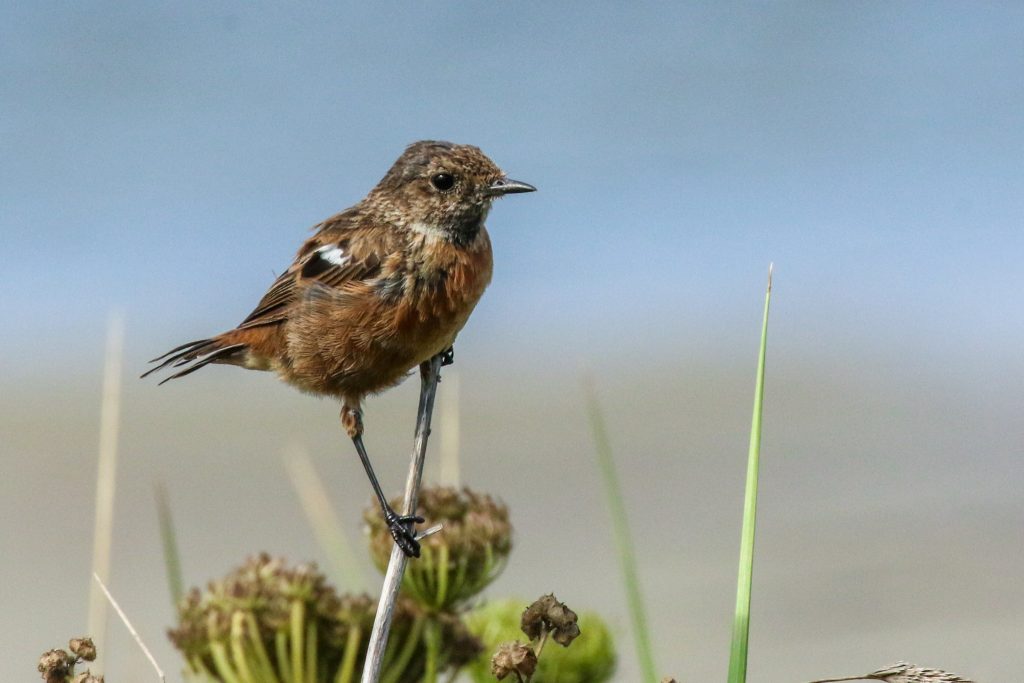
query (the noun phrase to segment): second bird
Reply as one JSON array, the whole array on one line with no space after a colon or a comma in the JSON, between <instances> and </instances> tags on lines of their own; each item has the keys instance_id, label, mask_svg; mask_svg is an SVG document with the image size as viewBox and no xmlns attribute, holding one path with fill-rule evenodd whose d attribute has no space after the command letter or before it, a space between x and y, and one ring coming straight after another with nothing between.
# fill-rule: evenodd
<instances>
[{"instance_id":1,"label":"second bird","mask_svg":"<svg viewBox=\"0 0 1024 683\"><path fill-rule=\"evenodd\" d=\"M189 342L154 360L158 365L143 376L169 366L182 368L163 381L181 377L212 363L230 364L252 369L274 371L288 383L310 393L334 396L342 401L341 422L354 443L396 543L408 557L420 555L413 525L423 519L398 515L388 503L377 480L363 444L362 398L398 384L413 368L440 353L448 352L492 277L492 251L484 223L495 197L536 190L532 185L510 179L476 147L437 141L420 141L409 146L374 189L361 202L315 226L315 234L304 242L290 267L272 285L256 307L236 328L207 339Z\"/></svg>"}]
</instances>

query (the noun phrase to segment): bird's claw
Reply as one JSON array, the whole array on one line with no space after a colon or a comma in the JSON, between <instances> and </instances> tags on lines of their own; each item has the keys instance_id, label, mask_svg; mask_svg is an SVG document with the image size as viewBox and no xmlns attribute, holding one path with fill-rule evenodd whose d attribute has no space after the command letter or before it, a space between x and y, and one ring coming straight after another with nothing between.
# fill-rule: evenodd
<instances>
[{"instance_id":1,"label":"bird's claw","mask_svg":"<svg viewBox=\"0 0 1024 683\"><path fill-rule=\"evenodd\" d=\"M450 347L441 353L441 366L444 367L454 364L454 347Z\"/></svg>"},{"instance_id":2,"label":"bird's claw","mask_svg":"<svg viewBox=\"0 0 1024 683\"><path fill-rule=\"evenodd\" d=\"M420 544L416 537L414 525L424 523L425 518L415 515L399 515L392 510L386 510L384 516L390 532L396 544L407 557L420 557Z\"/></svg>"}]
</instances>

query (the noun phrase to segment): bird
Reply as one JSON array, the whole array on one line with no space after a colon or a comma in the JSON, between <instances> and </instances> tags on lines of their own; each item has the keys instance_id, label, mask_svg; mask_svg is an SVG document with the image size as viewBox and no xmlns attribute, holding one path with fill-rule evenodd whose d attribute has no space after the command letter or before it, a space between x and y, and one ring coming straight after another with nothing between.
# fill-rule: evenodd
<instances>
[{"instance_id":1,"label":"bird","mask_svg":"<svg viewBox=\"0 0 1024 683\"><path fill-rule=\"evenodd\" d=\"M890 666L865 675L839 678L821 679L810 683L832 683L842 681L869 680L883 681L887 683L974 683L970 680L941 670L918 667L905 661L900 661Z\"/></svg>"},{"instance_id":2,"label":"bird","mask_svg":"<svg viewBox=\"0 0 1024 683\"><path fill-rule=\"evenodd\" d=\"M182 377L214 363L272 372L301 391L341 400L341 424L354 445L395 542L407 557L419 557L420 549L414 527L425 520L415 515L398 515L386 500L363 443L363 399L397 385L415 368L441 353L443 365L453 362L455 340L492 278L492 249L485 222L494 200L505 195L536 191L534 185L511 179L476 146L426 139L408 145L381 180L361 201L314 226L313 235L303 242L290 266L274 281L253 310L234 329L181 345L150 361L157 364L141 377L169 368L175 372L159 383Z\"/></svg>"}]
</instances>

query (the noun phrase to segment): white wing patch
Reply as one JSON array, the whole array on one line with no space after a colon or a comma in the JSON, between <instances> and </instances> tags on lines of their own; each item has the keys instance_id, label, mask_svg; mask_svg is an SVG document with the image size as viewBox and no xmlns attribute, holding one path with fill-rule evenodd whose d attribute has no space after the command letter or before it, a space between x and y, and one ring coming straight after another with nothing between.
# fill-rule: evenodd
<instances>
[{"instance_id":1,"label":"white wing patch","mask_svg":"<svg viewBox=\"0 0 1024 683\"><path fill-rule=\"evenodd\" d=\"M316 251L320 258L336 266L343 266L349 262L350 258L340 246L331 244L320 247Z\"/></svg>"}]
</instances>

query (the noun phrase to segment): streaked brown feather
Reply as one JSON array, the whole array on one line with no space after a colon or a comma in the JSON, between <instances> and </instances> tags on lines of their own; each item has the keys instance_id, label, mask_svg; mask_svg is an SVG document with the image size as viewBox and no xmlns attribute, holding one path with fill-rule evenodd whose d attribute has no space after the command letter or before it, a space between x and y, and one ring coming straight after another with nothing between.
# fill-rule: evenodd
<instances>
[{"instance_id":1,"label":"streaked brown feather","mask_svg":"<svg viewBox=\"0 0 1024 683\"><path fill-rule=\"evenodd\" d=\"M236 328L210 339L181 346L160 358L158 368L187 366L171 378L183 376L210 363L230 363L255 369L276 370L284 380L308 392L338 396L349 406L358 406L363 396L397 384L419 363L450 347L491 279L491 245L483 224L492 196L480 191L504 175L475 148L436 143L414 144L363 201L315 226L316 232L301 245L291 266L273 282L252 312ZM466 195L443 196L428 184L434 163L450 164L466 177Z\"/></svg>"}]
</instances>

